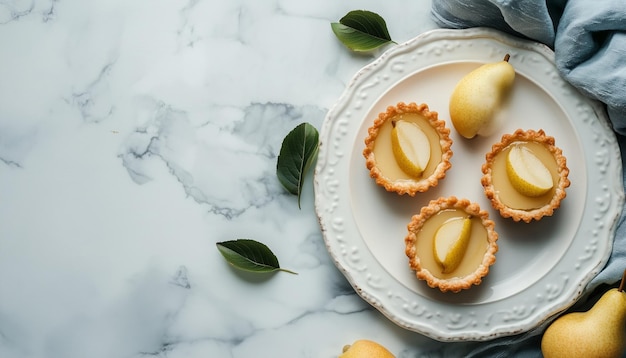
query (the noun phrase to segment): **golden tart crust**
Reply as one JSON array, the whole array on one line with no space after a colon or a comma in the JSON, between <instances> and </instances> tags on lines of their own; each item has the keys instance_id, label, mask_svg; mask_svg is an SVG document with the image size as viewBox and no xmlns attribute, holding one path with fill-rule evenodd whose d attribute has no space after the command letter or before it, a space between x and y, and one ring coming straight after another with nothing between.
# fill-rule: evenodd
<instances>
[{"instance_id":1,"label":"golden tart crust","mask_svg":"<svg viewBox=\"0 0 626 358\"><path fill-rule=\"evenodd\" d=\"M504 134L500 142L493 144L491 152L486 154L486 161L482 166L482 171L483 175L481 181L486 196L491 202L493 208L499 211L501 216L505 218L512 218L515 222L522 221L528 223L533 220L539 220L545 216L551 216L557 208L559 208L562 200L566 197L566 188L570 187L570 182L568 178L569 170L567 166L566 157L562 154L562 150L555 146L555 139L547 135L541 128L537 131L533 130L529 130L517 129L513 134ZM556 162L558 176L558 180L556 180L554 193L550 201L538 208L526 210L512 208L503 203L498 195L493 183L492 171L494 161L497 155L514 142L531 142L543 144L553 156Z\"/></svg>"},{"instance_id":2,"label":"golden tart crust","mask_svg":"<svg viewBox=\"0 0 626 358\"><path fill-rule=\"evenodd\" d=\"M450 138L450 129L446 127L445 121L438 119L438 112L430 111L428 106L425 104L408 103L400 102L393 106L387 107L386 111L379 114L372 125L368 130L368 135L365 139L365 147L363 154L366 160L366 166L370 171L370 176L374 179L377 184L382 186L388 191L397 193L401 195L406 194L413 196L417 193L427 191L429 188L437 186L439 181L445 177L447 171L451 166L450 159L453 153L451 149L452 141ZM432 174L426 177L415 179L392 180L387 177L377 165L377 161L374 151L376 140L383 125L394 118L409 113L413 113L421 115L437 131L439 138L439 144L442 154L440 160Z\"/></svg>"},{"instance_id":3,"label":"golden tart crust","mask_svg":"<svg viewBox=\"0 0 626 358\"><path fill-rule=\"evenodd\" d=\"M408 233L405 239L405 253L409 260L409 265L411 269L415 271L416 277L421 280L425 280L428 285L433 288L437 288L443 292L449 291L456 293L462 290L468 289L475 285L479 285L484 277L489 273L490 266L494 264L496 260L495 254L498 250L498 235L495 229L495 223L489 219L489 215L487 211L481 210L478 204L471 202L467 199L460 199L454 196L448 197L441 197L435 200L431 200L427 206L421 208L420 213L413 216L410 223L407 225ZM463 211L475 218L479 219L486 231L487 242L484 254L480 262L472 273L460 277L456 276L445 278L438 277L423 266L417 251L416 245L419 238L418 234L428 220L437 214L448 209L455 209Z\"/></svg>"}]
</instances>

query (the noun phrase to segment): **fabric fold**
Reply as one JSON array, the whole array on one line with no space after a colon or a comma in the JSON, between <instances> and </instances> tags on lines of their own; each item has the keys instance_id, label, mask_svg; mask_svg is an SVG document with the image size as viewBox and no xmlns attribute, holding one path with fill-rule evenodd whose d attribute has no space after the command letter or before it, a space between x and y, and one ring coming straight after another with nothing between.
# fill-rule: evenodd
<instances>
[{"instance_id":1,"label":"fabric fold","mask_svg":"<svg viewBox=\"0 0 626 358\"><path fill-rule=\"evenodd\" d=\"M570 0L565 8L557 29L554 48L557 67L564 78L587 96L606 104L609 117L616 131L622 134L626 134L626 7L622 1L611 1L593 2L581 0Z\"/></svg>"},{"instance_id":2,"label":"fabric fold","mask_svg":"<svg viewBox=\"0 0 626 358\"><path fill-rule=\"evenodd\" d=\"M432 0L432 18L441 27L450 28L488 27L545 44L554 50L556 66L562 77L585 95L604 104L611 124L616 133L622 156L622 168L626 155L626 77L626 8L622 0L591 1L587 0L473 0ZM586 309L598 299L607 288L619 281L626 266L626 217L623 210L617 224L612 253L605 267L589 283L578 302L570 310ZM540 344L541 334L550 322L545 322L533 330L517 336L505 337L483 344L470 344L469 357L499 357L512 356L541 357Z\"/></svg>"},{"instance_id":3,"label":"fabric fold","mask_svg":"<svg viewBox=\"0 0 626 358\"><path fill-rule=\"evenodd\" d=\"M564 79L580 90L585 95L606 105L607 113L616 132L626 135L626 60L626 8L621 0L615 0L596 2L585 0L543 0L477 0L470 2L462 0L432 0L432 18L439 26L447 28L491 27L520 37L540 42L554 49L557 68Z\"/></svg>"}]
</instances>

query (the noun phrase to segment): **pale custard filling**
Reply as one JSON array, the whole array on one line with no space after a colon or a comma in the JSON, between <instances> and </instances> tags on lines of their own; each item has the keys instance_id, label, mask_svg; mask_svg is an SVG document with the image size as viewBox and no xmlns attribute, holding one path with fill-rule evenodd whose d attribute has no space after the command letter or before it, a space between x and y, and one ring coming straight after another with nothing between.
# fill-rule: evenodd
<instances>
[{"instance_id":1,"label":"pale custard filling","mask_svg":"<svg viewBox=\"0 0 626 358\"><path fill-rule=\"evenodd\" d=\"M376 160L376 165L384 176L391 181L409 180L414 181L420 179L412 177L404 172L397 163L393 153L391 142L392 121L402 120L414 122L419 126L428 138L431 150L431 159L421 175L424 178L428 177L434 173L438 164L441 162L442 152L439 135L436 129L430 125L429 121L420 114L412 113L404 113L395 116L381 125L375 141L373 152Z\"/></svg>"},{"instance_id":2,"label":"pale custard filling","mask_svg":"<svg viewBox=\"0 0 626 358\"><path fill-rule=\"evenodd\" d=\"M446 209L427 219L421 229L416 234L416 242L415 244L416 254L420 261L422 268L426 269L434 276L441 279L447 279L457 277L464 277L473 273L479 266L482 262L489 245L487 229L484 227L480 218L472 217L472 226L469 244L460 265L453 271L449 273L443 273L440 265L435 261L433 249L433 243L436 232L446 221L457 218L463 218L469 216L465 211L456 209Z\"/></svg>"},{"instance_id":3,"label":"pale custard filling","mask_svg":"<svg viewBox=\"0 0 626 358\"><path fill-rule=\"evenodd\" d=\"M549 170L554 183L558 183L559 178L558 167L555 159L552 153L543 144L535 142L514 142L509 145L495 157L492 167L492 182L496 195L503 204L511 208L521 210L531 210L543 207L549 203L554 196L557 185L556 185L544 195L537 197L530 197L522 195L511 185L506 172L506 158L510 150L513 145L520 145L529 149Z\"/></svg>"}]
</instances>

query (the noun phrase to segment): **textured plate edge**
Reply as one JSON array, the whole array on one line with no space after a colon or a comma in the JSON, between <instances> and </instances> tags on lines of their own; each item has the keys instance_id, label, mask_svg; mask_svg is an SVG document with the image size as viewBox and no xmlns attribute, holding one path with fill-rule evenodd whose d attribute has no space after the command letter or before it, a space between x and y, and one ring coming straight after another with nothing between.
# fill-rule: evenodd
<instances>
[{"instance_id":1,"label":"textured plate edge","mask_svg":"<svg viewBox=\"0 0 626 358\"><path fill-rule=\"evenodd\" d=\"M447 35L464 39L479 38L490 38L511 46L539 52L554 63L554 55L551 49L544 45L535 42L513 37L493 29L481 28L462 30L438 29L425 32L386 51L371 63L365 66L355 74L325 118L320 133L320 152L314 174L315 209L322 232L326 247L336 266L347 279L358 295L397 325L411 331L416 332L439 341L461 341L465 340L480 341L486 341L500 337L513 335L531 330L549 320L557 314L566 310L579 300L587 284L605 267L612 251L613 240L607 240L608 244L602 254L602 258L595 268L589 271L584 280L573 286L576 293L570 300L552 308L544 319L538 321L532 327L528 327L524 324L512 325L506 328L494 330L488 334L467 332L459 334L439 334L421 329L391 314L375 295L371 295L361 289L360 284L356 282L349 271L343 266L336 253L329 243L327 237L327 228L324 221L324 215L320 211L323 202L320 190L320 176L327 162L326 152L332 143L327 143L322 140L330 137L329 132L335 123L335 116L347 105L346 100L351 91L361 78L381 65L386 63L388 57L392 57L410 48L417 42L428 41L429 37ZM624 203L624 189L622 183L622 166L621 155L615 134L610 126L605 112L601 104L588 98L586 103L592 107L598 118L603 120L598 121L609 138L615 150L612 158L619 167L615 172L615 176L608 181L613 185L609 188L615 213L607 225L609 236L614 236L621 212L618 208L622 207Z\"/></svg>"}]
</instances>

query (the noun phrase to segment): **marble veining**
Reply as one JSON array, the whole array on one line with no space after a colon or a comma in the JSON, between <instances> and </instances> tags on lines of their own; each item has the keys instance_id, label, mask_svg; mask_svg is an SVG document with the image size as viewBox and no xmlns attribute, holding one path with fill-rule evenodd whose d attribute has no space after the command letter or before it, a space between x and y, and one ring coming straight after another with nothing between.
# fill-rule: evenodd
<instances>
[{"instance_id":1,"label":"marble veining","mask_svg":"<svg viewBox=\"0 0 626 358\"><path fill-rule=\"evenodd\" d=\"M0 2L0 279L0 357L17 358L337 357L344 345L360 338L377 339L400 357L428 357L461 356L481 348L481 342L441 343L396 325L360 296L335 265L325 246L321 229L342 233L344 226L341 216L322 229L315 214L312 172L306 179L300 210L295 197L284 192L274 173L282 139L295 126L306 121L318 127L356 73L382 53L357 55L342 47L330 30L330 24L357 7L375 11L387 19L391 37L399 44L435 27L429 17L430 1L362 1L357 4L325 0L312 2L237 0L138 1L18 0ZM283 266L299 274L252 275L229 267L215 248L215 242L248 237L269 245ZM453 317L445 312L434 313L390 290L379 276L371 275L367 284L402 302L404 309L427 320L442 320L459 329L481 323L486 318L474 316ZM363 269L360 252L346 244L344 254L351 264ZM354 119L348 110L335 129L340 138ZM529 313L530 306L497 313L516 319ZM330 183L324 196L335 197L338 183ZM402 72L406 64L397 62L394 71ZM371 80L385 83L389 75ZM325 209L332 214L336 207L332 203ZM446 47L428 51L451 51Z\"/></svg>"}]
</instances>

